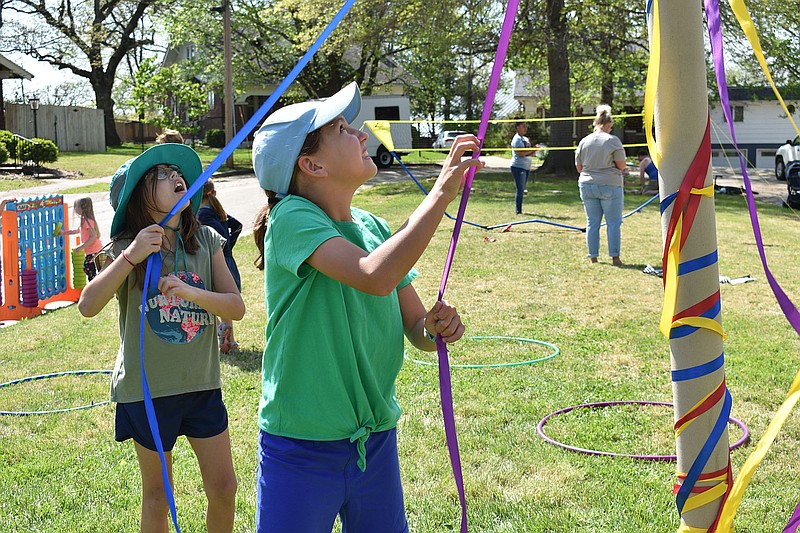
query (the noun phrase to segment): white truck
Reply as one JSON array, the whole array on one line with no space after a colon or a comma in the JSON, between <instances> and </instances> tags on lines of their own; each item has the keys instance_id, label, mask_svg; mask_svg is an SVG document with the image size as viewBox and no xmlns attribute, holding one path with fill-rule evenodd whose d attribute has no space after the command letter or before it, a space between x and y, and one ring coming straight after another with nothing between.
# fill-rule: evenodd
<instances>
[{"instance_id":1,"label":"white truck","mask_svg":"<svg viewBox=\"0 0 800 533\"><path fill-rule=\"evenodd\" d=\"M793 140L794 141L787 140L785 144L779 147L776 152L775 161L775 175L778 180L787 180L786 167L790 162L800 160L800 135Z\"/></svg>"},{"instance_id":2,"label":"white truck","mask_svg":"<svg viewBox=\"0 0 800 533\"><path fill-rule=\"evenodd\" d=\"M359 114L353 122L352 126L356 128L362 128L364 120L386 120L390 121L405 120L410 120L410 99L404 95L378 95L376 96L363 96L361 110ZM367 147L368 152L379 168L389 168L395 160L389 150L377 139L369 128L365 126L363 130L368 134ZM412 148L411 123L392 123L390 126L395 152L398 156L406 155Z\"/></svg>"}]
</instances>

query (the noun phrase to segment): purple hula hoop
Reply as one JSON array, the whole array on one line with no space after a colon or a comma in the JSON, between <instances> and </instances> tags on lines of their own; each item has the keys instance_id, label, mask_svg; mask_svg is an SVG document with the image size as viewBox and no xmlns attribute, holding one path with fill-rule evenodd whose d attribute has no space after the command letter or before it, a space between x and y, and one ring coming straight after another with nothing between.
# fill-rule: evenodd
<instances>
[{"instance_id":1,"label":"purple hula hoop","mask_svg":"<svg viewBox=\"0 0 800 533\"><path fill-rule=\"evenodd\" d=\"M564 414L576 409L595 408L619 405L656 405L673 407L673 403L665 402L634 400L627 401L612 401L587 403L566 407L548 414L538 423L537 430L539 436L549 443L570 451L591 455L613 457L622 457L641 460L654 461L673 461L677 460L677 455L642 455L617 453L586 449L573 446L559 442L546 435L544 431L544 427L549 418L557 415ZM730 450L734 450L749 441L749 431L746 424L730 416L729 421L741 428L744 435L736 442L730 446Z\"/></svg>"}]
</instances>

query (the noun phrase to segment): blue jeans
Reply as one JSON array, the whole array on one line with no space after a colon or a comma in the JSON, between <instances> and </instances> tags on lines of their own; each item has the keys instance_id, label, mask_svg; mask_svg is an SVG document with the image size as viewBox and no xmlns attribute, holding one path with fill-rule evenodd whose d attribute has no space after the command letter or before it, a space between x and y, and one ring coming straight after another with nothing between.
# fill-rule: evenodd
<instances>
[{"instance_id":1,"label":"blue jeans","mask_svg":"<svg viewBox=\"0 0 800 533\"><path fill-rule=\"evenodd\" d=\"M598 257L599 251L599 233L602 219L604 215L607 226L608 251L610 257L620 257L620 229L622 222L623 196L623 188L619 186L587 183L579 183L580 196L583 203L587 219L586 238L589 257L594 258Z\"/></svg>"},{"instance_id":2,"label":"blue jeans","mask_svg":"<svg viewBox=\"0 0 800 533\"><path fill-rule=\"evenodd\" d=\"M522 207L523 197L530 171L522 168L512 166L510 168L514 181L516 189L515 201L516 209L516 213L518 214L522 213Z\"/></svg>"}]
</instances>

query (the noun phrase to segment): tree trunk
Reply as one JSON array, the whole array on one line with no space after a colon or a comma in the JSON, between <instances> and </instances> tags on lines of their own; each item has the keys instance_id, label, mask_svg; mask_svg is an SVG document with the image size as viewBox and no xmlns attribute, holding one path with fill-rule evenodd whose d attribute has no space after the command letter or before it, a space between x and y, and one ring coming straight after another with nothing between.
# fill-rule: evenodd
<instances>
[{"instance_id":1,"label":"tree trunk","mask_svg":"<svg viewBox=\"0 0 800 533\"><path fill-rule=\"evenodd\" d=\"M107 81L107 76L98 76L92 78L90 81L96 96L96 108L103 110L104 116L105 136L106 146L120 146L122 143L116 129L114 111L114 102L112 95L113 81Z\"/></svg>"},{"instance_id":2,"label":"tree trunk","mask_svg":"<svg viewBox=\"0 0 800 533\"><path fill-rule=\"evenodd\" d=\"M564 0L547 0L547 50L551 117L567 117L572 115L570 83L570 68L568 56L568 38L566 20L564 13ZM576 174L573 150L555 149L549 151L546 160L537 172L572 176ZM550 124L549 144L553 147L567 147L573 145L573 123L569 121L555 121Z\"/></svg>"}]
</instances>

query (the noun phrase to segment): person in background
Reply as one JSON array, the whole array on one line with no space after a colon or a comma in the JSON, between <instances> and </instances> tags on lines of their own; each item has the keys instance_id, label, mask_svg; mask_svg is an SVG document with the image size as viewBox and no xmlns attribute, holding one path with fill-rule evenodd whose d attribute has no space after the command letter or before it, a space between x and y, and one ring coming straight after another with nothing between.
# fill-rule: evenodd
<instances>
[{"instance_id":1,"label":"person in background","mask_svg":"<svg viewBox=\"0 0 800 533\"><path fill-rule=\"evenodd\" d=\"M202 200L197 216L200 223L212 228L226 240L223 250L225 260L238 289L241 293L241 280L239 271L232 251L242 230L242 223L227 213L217 198L215 186L212 180L208 179L204 184ZM234 339L232 320L221 317L218 329L218 336L221 353L227 353L231 350L239 347L238 343Z\"/></svg>"},{"instance_id":2,"label":"person in background","mask_svg":"<svg viewBox=\"0 0 800 533\"><path fill-rule=\"evenodd\" d=\"M76 199L73 208L73 212L80 217L80 225L79 229L63 232L64 235L80 234L81 244L72 249L76 252L84 251L85 255L83 269L87 276L87 281L91 281L97 274L97 270L93 259L98 252L104 248L100 238L100 230L94 214L92 200L88 197Z\"/></svg>"},{"instance_id":3,"label":"person in background","mask_svg":"<svg viewBox=\"0 0 800 533\"><path fill-rule=\"evenodd\" d=\"M645 150L639 150L637 153L638 160L640 161L639 168L639 173L641 189L641 194L650 194L659 192L658 175L658 170L654 163Z\"/></svg>"},{"instance_id":4,"label":"person in background","mask_svg":"<svg viewBox=\"0 0 800 533\"><path fill-rule=\"evenodd\" d=\"M623 266L620 258L622 213L624 197L623 186L623 173L626 169L625 151L619 138L611 134L613 127L613 118L610 105L599 105L593 122L594 132L581 140L575 152L575 163L579 176L579 188L587 219L586 238L589 259L593 263L598 262L599 248L599 233L602 220L605 215L607 229L608 251L614 266Z\"/></svg>"},{"instance_id":5,"label":"person in background","mask_svg":"<svg viewBox=\"0 0 800 533\"><path fill-rule=\"evenodd\" d=\"M268 117L255 135L253 146L254 171L269 199L254 223L254 236L260 253L255 264L265 271L266 342L262 363L262 395L259 406L259 427L256 532L330 532L338 514L347 533L408 533L395 431L401 413L394 384L403 362L404 336L419 350L434 351L436 334L446 343L458 341L465 331L456 307L439 300L427 311L411 283L417 274L413 267L428 245L450 202L459 195L467 169L484 165L478 159L461 160L466 151L479 150L475 135L458 135L429 194L394 234L385 220L351 205L355 192L378 171L366 148L367 134L350 126L362 107L358 86L353 82L329 98L285 106Z\"/></svg>"},{"instance_id":6,"label":"person in background","mask_svg":"<svg viewBox=\"0 0 800 533\"><path fill-rule=\"evenodd\" d=\"M179 131L172 129L164 129L162 133L157 136L155 141L157 145L158 144L171 143L184 144L185 140Z\"/></svg>"},{"instance_id":7,"label":"person in background","mask_svg":"<svg viewBox=\"0 0 800 533\"><path fill-rule=\"evenodd\" d=\"M515 134L512 139L511 144L513 155L510 169L514 180L516 192L515 199L516 214L522 214L523 195L527 192L526 188L531 169L533 149L531 150L531 143L527 136L528 125L524 122L517 122L515 125Z\"/></svg>"}]
</instances>

